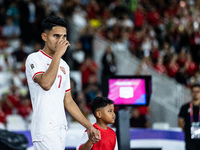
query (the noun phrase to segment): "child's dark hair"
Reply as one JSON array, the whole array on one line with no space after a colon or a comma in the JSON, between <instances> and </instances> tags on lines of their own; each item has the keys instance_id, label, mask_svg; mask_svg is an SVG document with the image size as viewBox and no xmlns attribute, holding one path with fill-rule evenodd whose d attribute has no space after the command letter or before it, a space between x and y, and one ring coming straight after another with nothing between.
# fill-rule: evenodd
<instances>
[{"instance_id":1,"label":"child's dark hair","mask_svg":"<svg viewBox=\"0 0 200 150\"><path fill-rule=\"evenodd\" d=\"M98 108L103 108L104 107L108 105L106 104L114 104L114 101L113 101L106 97L96 97L92 102L91 107L92 113L95 114L95 110Z\"/></svg>"},{"instance_id":2,"label":"child's dark hair","mask_svg":"<svg viewBox=\"0 0 200 150\"><path fill-rule=\"evenodd\" d=\"M67 24L66 20L60 17L56 16L51 16L46 18L45 18L42 23L42 25L43 31L47 30L51 31L54 26L61 26L66 28L67 30Z\"/></svg>"}]
</instances>

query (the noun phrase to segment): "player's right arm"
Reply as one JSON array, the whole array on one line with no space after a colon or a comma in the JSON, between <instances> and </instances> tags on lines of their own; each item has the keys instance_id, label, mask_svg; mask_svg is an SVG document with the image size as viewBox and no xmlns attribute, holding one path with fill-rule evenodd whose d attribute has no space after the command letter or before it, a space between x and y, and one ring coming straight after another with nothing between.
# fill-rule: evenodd
<instances>
[{"instance_id":1,"label":"player's right arm","mask_svg":"<svg viewBox=\"0 0 200 150\"><path fill-rule=\"evenodd\" d=\"M40 85L44 90L50 90L50 89L54 82L56 78L57 73L59 65L59 64L61 57L60 57L56 55L54 55L51 63L48 69L43 74L39 74L35 76L34 81Z\"/></svg>"},{"instance_id":2,"label":"player's right arm","mask_svg":"<svg viewBox=\"0 0 200 150\"><path fill-rule=\"evenodd\" d=\"M35 76L34 81L40 85L44 90L50 90L50 89L54 82L56 78L58 70L61 57L63 56L68 46L70 46L70 44L67 40L62 38L61 36L58 42L57 41L56 49L55 53L52 59L52 61L49 67L46 71L46 72L42 74L37 74L39 75Z\"/></svg>"}]
</instances>

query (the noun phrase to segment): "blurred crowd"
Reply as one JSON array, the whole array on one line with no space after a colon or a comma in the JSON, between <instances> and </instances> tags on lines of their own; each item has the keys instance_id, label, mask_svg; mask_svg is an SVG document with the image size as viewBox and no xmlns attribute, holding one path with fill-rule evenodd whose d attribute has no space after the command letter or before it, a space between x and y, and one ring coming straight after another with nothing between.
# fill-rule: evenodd
<instances>
[{"instance_id":1,"label":"blurred crowd","mask_svg":"<svg viewBox=\"0 0 200 150\"><path fill-rule=\"evenodd\" d=\"M102 94L101 89L105 76L117 74L117 69L114 51L120 52L127 51L141 60L141 63L136 74L140 74L142 70L149 67L154 68L158 73L174 79L179 83L187 87L194 83L200 83L200 73L199 69L200 63L200 32L199 28L200 18L200 0L55 0L0 0L0 75L1 79L0 84L0 124L7 126L7 115L17 114L23 117L25 120L30 117L32 110L26 79L24 65L27 55L42 48L43 44L42 40L40 36L42 31L41 23L44 18L51 15L58 15L64 18L69 22L68 33L68 39L71 40L71 46L63 58L69 64L71 71L76 71L80 73L80 83L77 83L75 79L71 76L72 96L85 115L86 117L91 113L90 108L90 102L97 96ZM106 48L101 60L102 70L100 75L98 73L99 66L94 59L93 39L96 34L110 43ZM141 125L131 123L131 127L149 127L148 120L148 108L135 108L131 110L131 122L136 122L138 115L133 114L139 114ZM98 75L101 76L101 81L98 81Z\"/></svg>"}]
</instances>

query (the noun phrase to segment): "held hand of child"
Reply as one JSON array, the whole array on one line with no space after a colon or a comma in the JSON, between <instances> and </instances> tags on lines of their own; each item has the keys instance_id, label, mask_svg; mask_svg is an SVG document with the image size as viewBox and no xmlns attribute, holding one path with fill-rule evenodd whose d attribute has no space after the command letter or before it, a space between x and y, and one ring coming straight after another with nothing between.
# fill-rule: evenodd
<instances>
[{"instance_id":1,"label":"held hand of child","mask_svg":"<svg viewBox=\"0 0 200 150\"><path fill-rule=\"evenodd\" d=\"M101 137L101 134L99 130L97 130L98 137L99 137L100 137L101 138L98 138L97 139L95 135L92 135L92 139L93 143L95 143L100 142L98 141L102 138Z\"/></svg>"},{"instance_id":2,"label":"held hand of child","mask_svg":"<svg viewBox=\"0 0 200 150\"><path fill-rule=\"evenodd\" d=\"M92 144L96 143L94 136L92 134L88 135L89 137L89 142Z\"/></svg>"},{"instance_id":3,"label":"held hand of child","mask_svg":"<svg viewBox=\"0 0 200 150\"><path fill-rule=\"evenodd\" d=\"M92 137L93 144L94 143L100 142L98 141L101 140L101 134L99 130L94 128L95 127L91 127L89 130L88 128L88 131L89 138Z\"/></svg>"}]
</instances>

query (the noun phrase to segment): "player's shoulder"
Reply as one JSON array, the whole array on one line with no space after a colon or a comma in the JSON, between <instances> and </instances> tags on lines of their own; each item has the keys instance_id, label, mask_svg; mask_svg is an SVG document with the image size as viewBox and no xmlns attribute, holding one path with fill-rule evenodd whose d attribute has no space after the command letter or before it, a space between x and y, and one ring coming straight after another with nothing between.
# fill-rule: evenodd
<instances>
[{"instance_id":1,"label":"player's shoulder","mask_svg":"<svg viewBox=\"0 0 200 150\"><path fill-rule=\"evenodd\" d=\"M61 65L66 66L64 67L69 68L69 66L65 60L61 59Z\"/></svg>"},{"instance_id":2,"label":"player's shoulder","mask_svg":"<svg viewBox=\"0 0 200 150\"><path fill-rule=\"evenodd\" d=\"M62 58L61 57L61 62L67 65L67 62Z\"/></svg>"},{"instance_id":3,"label":"player's shoulder","mask_svg":"<svg viewBox=\"0 0 200 150\"><path fill-rule=\"evenodd\" d=\"M34 58L35 57L39 57L37 56L41 53L38 51L37 52L33 52L28 55L27 59Z\"/></svg>"}]
</instances>

